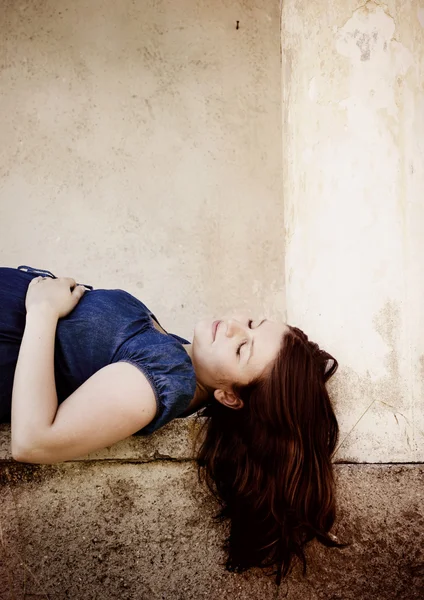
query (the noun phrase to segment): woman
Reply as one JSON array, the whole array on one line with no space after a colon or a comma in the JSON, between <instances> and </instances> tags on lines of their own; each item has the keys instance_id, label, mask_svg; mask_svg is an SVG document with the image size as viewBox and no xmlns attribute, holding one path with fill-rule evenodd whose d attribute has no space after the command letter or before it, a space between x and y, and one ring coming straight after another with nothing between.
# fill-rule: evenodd
<instances>
[{"instance_id":1,"label":"woman","mask_svg":"<svg viewBox=\"0 0 424 600\"><path fill-rule=\"evenodd\" d=\"M266 319L259 321L239 314L213 322L206 318L195 325L192 345L185 339L165 331L144 304L123 290L87 289L70 278L56 278L52 273L25 266L17 269L0 268L0 421L11 420L13 457L22 462L50 463L73 459L116 442L133 434L150 434L174 418L185 416L203 407L204 431L198 458L199 469L222 505L221 517L231 519L227 568L239 570L276 563L279 578L287 573L293 556L297 555L304 562L304 545L315 537L325 545L338 546L329 533L335 518L334 484L331 460L339 431L325 385L337 368L337 362L296 328Z\"/></svg>"}]
</instances>

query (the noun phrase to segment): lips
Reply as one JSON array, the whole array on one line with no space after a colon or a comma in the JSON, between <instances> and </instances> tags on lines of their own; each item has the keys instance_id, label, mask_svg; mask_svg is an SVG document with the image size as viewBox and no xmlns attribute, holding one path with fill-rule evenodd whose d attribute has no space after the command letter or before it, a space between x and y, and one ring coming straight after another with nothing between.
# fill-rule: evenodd
<instances>
[{"instance_id":1,"label":"lips","mask_svg":"<svg viewBox=\"0 0 424 600\"><path fill-rule=\"evenodd\" d=\"M214 321L212 325L212 333L213 341L215 340L216 334L217 329L221 321L217 320L218 321Z\"/></svg>"}]
</instances>

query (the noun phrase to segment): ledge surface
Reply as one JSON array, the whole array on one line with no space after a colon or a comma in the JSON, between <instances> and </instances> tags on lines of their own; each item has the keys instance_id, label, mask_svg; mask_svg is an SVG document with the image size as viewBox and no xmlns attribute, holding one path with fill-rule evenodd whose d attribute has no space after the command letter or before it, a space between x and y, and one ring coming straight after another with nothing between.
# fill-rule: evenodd
<instances>
[{"instance_id":1,"label":"ledge surface","mask_svg":"<svg viewBox=\"0 0 424 600\"><path fill-rule=\"evenodd\" d=\"M143 462L149 462L153 460L163 459L188 460L193 458L196 435L201 426L200 421L194 415L187 418L175 420L152 435L148 436L132 436L118 443L103 450L78 458L77 461L107 460L119 460ZM10 424L0 424L0 461L7 461L12 460L10 445Z\"/></svg>"},{"instance_id":2,"label":"ledge surface","mask_svg":"<svg viewBox=\"0 0 424 600\"><path fill-rule=\"evenodd\" d=\"M243 574L228 573L223 567L224 557L222 547L227 526L216 524L212 519L217 507L205 488L199 484L194 462L156 461L146 463L80 462L49 466L36 466L7 462L0 465L1 542L0 579L0 599L26 600L35 598L93 600L100 598L127 600L284 600L421 600L424 580L424 537L423 466L336 465L339 513L334 533L350 546L342 550L328 549L314 543L308 549L308 576L303 578L298 564L279 590L273 580L257 569Z\"/></svg>"}]
</instances>

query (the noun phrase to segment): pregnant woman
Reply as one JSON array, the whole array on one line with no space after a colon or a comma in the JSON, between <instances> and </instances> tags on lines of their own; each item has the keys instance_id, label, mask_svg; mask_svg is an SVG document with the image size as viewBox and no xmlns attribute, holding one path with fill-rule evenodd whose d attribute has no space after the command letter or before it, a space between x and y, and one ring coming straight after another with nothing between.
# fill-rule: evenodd
<instances>
[{"instance_id":1,"label":"pregnant woman","mask_svg":"<svg viewBox=\"0 0 424 600\"><path fill-rule=\"evenodd\" d=\"M314 537L328 546L339 546L330 533L335 517L334 482L331 459L337 441L338 426L325 385L337 368L336 360L309 340L301 330L286 324L239 314L217 320L203 319L196 324L192 343L163 329L152 312L140 301L122 289L94 289L76 283L72 278L56 277L48 271L23 266L15 268L0 267L0 422L11 422L13 458L22 462L51 463L74 459L135 434L148 435L175 418L183 417L201 408L205 417L198 457L199 470L222 505L221 517L230 519L227 569L243 570L253 566L277 565L278 580L288 572L292 557L296 555L304 562L304 545Z\"/></svg>"}]
</instances>

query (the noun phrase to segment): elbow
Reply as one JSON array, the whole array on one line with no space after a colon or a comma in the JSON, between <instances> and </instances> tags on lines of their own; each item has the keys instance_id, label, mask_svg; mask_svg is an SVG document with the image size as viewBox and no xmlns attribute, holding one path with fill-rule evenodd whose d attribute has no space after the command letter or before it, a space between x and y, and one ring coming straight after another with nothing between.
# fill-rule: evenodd
<instances>
[{"instance_id":1,"label":"elbow","mask_svg":"<svg viewBox=\"0 0 424 600\"><path fill-rule=\"evenodd\" d=\"M52 462L47 455L43 450L31 445L27 443L24 444L20 443L16 440L14 440L12 435L11 452L13 460L23 463L36 464L48 464Z\"/></svg>"},{"instance_id":2,"label":"elbow","mask_svg":"<svg viewBox=\"0 0 424 600\"><path fill-rule=\"evenodd\" d=\"M30 458L30 454L28 441L27 436L17 435L16 429L12 425L11 434L11 444L10 448L12 457L15 461L24 463L31 462Z\"/></svg>"},{"instance_id":3,"label":"elbow","mask_svg":"<svg viewBox=\"0 0 424 600\"><path fill-rule=\"evenodd\" d=\"M27 444L21 444L12 438L11 448L11 452L13 460L24 463L36 463L33 449Z\"/></svg>"},{"instance_id":4,"label":"elbow","mask_svg":"<svg viewBox=\"0 0 424 600\"><path fill-rule=\"evenodd\" d=\"M52 464L56 462L56 461L44 452L39 450L35 450L24 448L19 448L17 449L12 449L12 458L16 461L21 463L38 464Z\"/></svg>"},{"instance_id":5,"label":"elbow","mask_svg":"<svg viewBox=\"0 0 424 600\"><path fill-rule=\"evenodd\" d=\"M34 463L36 462L29 449L21 447L12 446L11 451L12 457L15 461L25 463Z\"/></svg>"}]
</instances>

